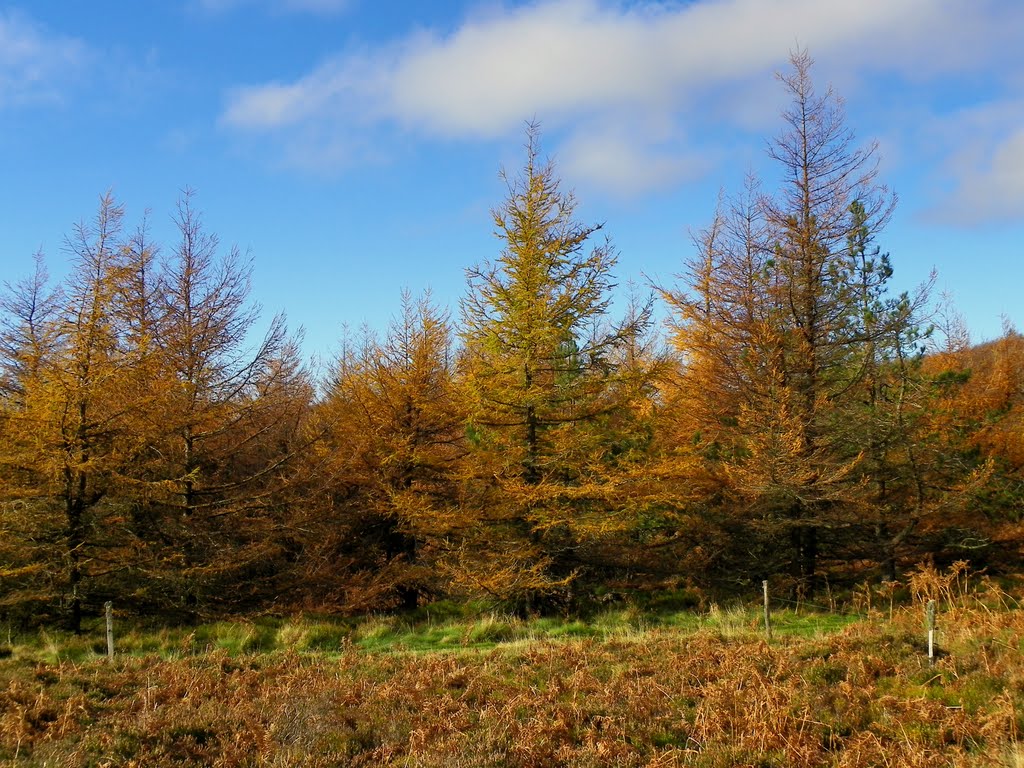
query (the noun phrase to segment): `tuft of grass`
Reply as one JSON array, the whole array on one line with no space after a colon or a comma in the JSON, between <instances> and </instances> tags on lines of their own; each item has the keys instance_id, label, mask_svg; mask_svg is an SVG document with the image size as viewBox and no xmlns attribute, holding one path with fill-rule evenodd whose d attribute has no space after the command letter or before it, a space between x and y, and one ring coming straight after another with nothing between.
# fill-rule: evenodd
<instances>
[{"instance_id":1,"label":"tuft of grass","mask_svg":"<svg viewBox=\"0 0 1024 768\"><path fill-rule=\"evenodd\" d=\"M353 634L354 642L360 647L366 650L377 651L387 650L396 644L399 629L397 619L382 616L368 618L358 625Z\"/></svg>"},{"instance_id":2,"label":"tuft of grass","mask_svg":"<svg viewBox=\"0 0 1024 768\"><path fill-rule=\"evenodd\" d=\"M1002 757L1001 765L1005 766L1005 768L1024 768L1024 743L1011 744L1006 748Z\"/></svg>"},{"instance_id":3,"label":"tuft of grass","mask_svg":"<svg viewBox=\"0 0 1024 768\"><path fill-rule=\"evenodd\" d=\"M475 621L468 627L464 636L464 645L490 646L495 644L511 642L523 636L523 621L511 616L501 615L492 613Z\"/></svg>"},{"instance_id":4,"label":"tuft of grass","mask_svg":"<svg viewBox=\"0 0 1024 768\"><path fill-rule=\"evenodd\" d=\"M773 632L785 635L806 638L812 638L830 635L840 631L862 619L857 614L796 612L791 610L772 611L771 617ZM757 616L760 628L763 628L763 618Z\"/></svg>"},{"instance_id":5,"label":"tuft of grass","mask_svg":"<svg viewBox=\"0 0 1024 768\"><path fill-rule=\"evenodd\" d=\"M276 649L277 622L269 619L261 619L253 622L233 622L223 621L197 627L193 630L191 642L192 647L201 651L223 650L232 655L238 655L270 652Z\"/></svg>"},{"instance_id":6,"label":"tuft of grass","mask_svg":"<svg viewBox=\"0 0 1024 768\"><path fill-rule=\"evenodd\" d=\"M279 636L278 643L280 647L291 648L301 651L339 652L343 650L350 637L351 631L347 625L332 622L318 621L306 626L301 641L293 644L285 642L283 638Z\"/></svg>"},{"instance_id":7,"label":"tuft of grass","mask_svg":"<svg viewBox=\"0 0 1024 768\"><path fill-rule=\"evenodd\" d=\"M580 620L567 620L537 619L529 625L530 638L541 639L602 638L609 634L606 628Z\"/></svg>"},{"instance_id":8,"label":"tuft of grass","mask_svg":"<svg viewBox=\"0 0 1024 768\"><path fill-rule=\"evenodd\" d=\"M748 637L759 629L759 618L749 610L741 606L732 606L724 609L713 603L709 610L707 618L707 626L725 638Z\"/></svg>"},{"instance_id":9,"label":"tuft of grass","mask_svg":"<svg viewBox=\"0 0 1024 768\"><path fill-rule=\"evenodd\" d=\"M76 635L72 633L60 631L41 629L37 637L37 643L32 644L32 650L27 655L49 663L59 663L63 662L80 663L95 659L101 653L105 654L105 644L102 651L98 651L94 639L87 635Z\"/></svg>"}]
</instances>

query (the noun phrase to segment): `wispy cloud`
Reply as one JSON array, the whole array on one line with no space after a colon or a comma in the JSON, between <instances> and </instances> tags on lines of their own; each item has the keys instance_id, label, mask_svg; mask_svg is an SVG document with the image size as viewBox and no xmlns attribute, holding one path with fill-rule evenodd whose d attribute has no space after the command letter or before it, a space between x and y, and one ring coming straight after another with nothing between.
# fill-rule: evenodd
<instances>
[{"instance_id":1,"label":"wispy cloud","mask_svg":"<svg viewBox=\"0 0 1024 768\"><path fill-rule=\"evenodd\" d=\"M939 140L947 150L945 162L936 170L940 181L945 183L948 192L925 213L927 219L968 226L991 223L1006 223L1024 220L1024 98L1003 98L949 116L940 123Z\"/></svg>"},{"instance_id":2,"label":"wispy cloud","mask_svg":"<svg viewBox=\"0 0 1024 768\"><path fill-rule=\"evenodd\" d=\"M78 76L88 57L87 47L79 40L50 33L38 25L25 15L16 11L0 11L0 108L34 103L60 101L64 87Z\"/></svg>"},{"instance_id":3,"label":"wispy cloud","mask_svg":"<svg viewBox=\"0 0 1024 768\"><path fill-rule=\"evenodd\" d=\"M697 161L693 139L724 126L734 131L753 128L770 72L782 68L792 47L808 46L826 78L836 73L856 83L876 75L927 80L996 66L1001 51L1015 50L1014 38L1024 22L1024 5L996 0L862 0L850 4L806 0L709 0L623 3L610 0L543 0L509 8L489 8L469 15L455 29L421 31L373 50L343 51L299 79L238 87L228 95L221 123L236 130L256 133L294 148L298 135L348 136L364 148L381 128L398 129L421 137L483 139L505 136L534 115L564 136L561 153L581 177L636 193L698 173L710 163ZM336 141L306 143L308 165L334 161L352 162L360 153L339 151Z\"/></svg>"},{"instance_id":4,"label":"wispy cloud","mask_svg":"<svg viewBox=\"0 0 1024 768\"><path fill-rule=\"evenodd\" d=\"M963 174L951 210L957 212L964 223L970 224L993 220L1019 220L1024 212L1024 127L1015 131L994 147L986 162L980 167Z\"/></svg>"},{"instance_id":5,"label":"wispy cloud","mask_svg":"<svg viewBox=\"0 0 1024 768\"><path fill-rule=\"evenodd\" d=\"M608 123L578 129L572 132L559 151L560 164L566 173L575 180L607 191L616 197L631 198L652 190L671 186L683 180L699 178L714 167L715 158L707 154L685 150L676 135L666 142L658 141L651 131L631 126L628 120L620 124Z\"/></svg>"}]
</instances>

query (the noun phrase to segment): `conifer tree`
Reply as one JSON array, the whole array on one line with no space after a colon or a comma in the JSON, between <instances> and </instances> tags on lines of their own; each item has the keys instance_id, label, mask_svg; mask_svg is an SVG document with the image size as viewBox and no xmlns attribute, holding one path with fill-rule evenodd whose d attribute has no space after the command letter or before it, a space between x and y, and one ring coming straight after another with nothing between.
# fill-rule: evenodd
<instances>
[{"instance_id":1,"label":"conifer tree","mask_svg":"<svg viewBox=\"0 0 1024 768\"><path fill-rule=\"evenodd\" d=\"M870 263L862 247L883 229L895 200L876 180L875 145L858 148L844 120L841 100L830 90L818 96L811 81L811 59L804 51L791 56L792 72L780 78L792 100L782 117L787 128L770 146L769 154L782 174L777 195L754 194L711 227L703 252L691 264L686 291L667 293L677 318L676 345L685 358L692 396L705 404L697 409L697 447L712 455L750 521L757 524L777 551L779 540L785 541L789 569L799 589L813 590L821 532L851 525L862 499L856 471L864 455L849 452L850 424L858 419L862 383L876 371L883 337L892 338L894 328L872 317L890 274L887 262Z\"/></svg>"},{"instance_id":2,"label":"conifer tree","mask_svg":"<svg viewBox=\"0 0 1024 768\"><path fill-rule=\"evenodd\" d=\"M470 430L482 482L471 486L483 496L476 503L486 510L481 537L494 543L483 556L494 569L491 578L478 580L485 590L498 591L501 584L527 594L566 581L581 564L581 539L610 524L607 475L624 432L636 425L619 419L649 380L649 369L634 352L650 320L650 304L640 305L620 323L609 320L616 254L608 239L594 243L603 227L578 223L574 195L562 191L552 163L541 160L538 127L529 125L524 166L517 175L502 174L508 189L506 201L492 212L496 235L503 248L497 259L468 268L468 290L462 305L464 351L461 366L470 404Z\"/></svg>"},{"instance_id":3,"label":"conifer tree","mask_svg":"<svg viewBox=\"0 0 1024 768\"><path fill-rule=\"evenodd\" d=\"M247 595L266 594L289 545L287 518L292 512L295 456L307 447L303 423L314 393L299 359L298 341L287 337L280 317L253 351L247 347L258 309L248 304L249 271L236 252L221 258L215 237L206 233L186 194L179 210L180 243L163 262L144 224L128 237L123 231L124 208L105 195L93 222L79 225L65 243L72 269L63 287L51 289L40 257L32 277L7 288L0 304L0 491L3 497L0 544L0 582L8 605L37 604L40 619L60 613L73 630L103 598L117 596L120 605L162 610L203 594L222 606L237 605Z\"/></svg>"},{"instance_id":4,"label":"conifer tree","mask_svg":"<svg viewBox=\"0 0 1024 768\"><path fill-rule=\"evenodd\" d=\"M154 565L175 583L188 607L197 607L201 594L216 602L243 597L243 592L224 588L235 580L249 583L256 592L272 572L281 543L267 534L279 525L295 455L306 445L300 434L303 415L312 401L312 390L298 356L298 340L288 335L283 316L274 316L266 333L252 340L261 309L249 299L252 265L234 246L222 252L218 236L207 229L193 203L194 193L187 189L179 202L175 220L179 238L163 261L154 345L160 368L159 436L156 446L161 458L158 478L151 484L154 513L158 516L163 553Z\"/></svg>"},{"instance_id":5,"label":"conifer tree","mask_svg":"<svg viewBox=\"0 0 1024 768\"><path fill-rule=\"evenodd\" d=\"M422 599L443 592L443 581L436 567L463 522L456 508L461 460L465 453L465 407L453 377L455 364L451 323L446 313L433 305L428 292L415 300L408 291L402 293L401 310L382 339L367 331L354 343L347 339L326 394L316 413L325 434L315 453L320 475L327 475L320 508L309 527L319 532L317 542L311 544L312 579L328 589L331 602L342 603L348 610L402 606L413 607Z\"/></svg>"},{"instance_id":6,"label":"conifer tree","mask_svg":"<svg viewBox=\"0 0 1024 768\"><path fill-rule=\"evenodd\" d=\"M5 412L2 454L7 500L21 500L7 530L22 551L6 576L37 575L42 579L14 579L31 592L30 598L51 609L59 608L69 629L79 630L86 605L96 605L97 580L111 575L124 565L128 556L122 490L146 436L137 432L138 414L148 405L148 393L140 378L147 364L139 350L125 345L117 307L126 276L125 245L122 238L123 207L106 195L92 223L79 225L65 243L73 268L64 291L46 292L44 271L38 263L34 277L14 288L5 300L7 331L4 335Z\"/></svg>"}]
</instances>

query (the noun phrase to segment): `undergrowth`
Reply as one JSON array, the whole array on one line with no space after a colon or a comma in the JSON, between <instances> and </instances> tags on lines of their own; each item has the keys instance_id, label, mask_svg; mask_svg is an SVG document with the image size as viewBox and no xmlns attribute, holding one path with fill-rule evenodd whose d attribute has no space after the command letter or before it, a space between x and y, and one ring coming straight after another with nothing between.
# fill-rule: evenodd
<instances>
[{"instance_id":1,"label":"undergrowth","mask_svg":"<svg viewBox=\"0 0 1024 768\"><path fill-rule=\"evenodd\" d=\"M400 765L405 766L851 766L1022 766L1024 751L1024 615L1010 595L994 588L953 587L933 598L924 572L915 576L913 602L898 608L872 606L861 618L777 612L773 641L766 641L756 610L711 607L705 614L610 611L588 619L517 619L496 612L467 617L373 617L354 622L325 618L273 619L124 633L114 663L103 660L94 642L42 632L29 643L12 638L0 663L0 763L21 766L187 765L252 766ZM925 657L921 607L927 599L941 599L939 656L932 666Z\"/></svg>"}]
</instances>

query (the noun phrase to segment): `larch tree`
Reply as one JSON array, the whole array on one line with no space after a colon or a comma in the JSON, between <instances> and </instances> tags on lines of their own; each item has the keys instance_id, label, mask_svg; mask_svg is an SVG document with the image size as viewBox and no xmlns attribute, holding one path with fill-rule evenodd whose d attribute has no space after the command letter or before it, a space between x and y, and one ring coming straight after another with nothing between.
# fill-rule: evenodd
<instances>
[{"instance_id":1,"label":"larch tree","mask_svg":"<svg viewBox=\"0 0 1024 768\"><path fill-rule=\"evenodd\" d=\"M819 96L811 79L811 59L804 51L791 56L792 72L780 77L792 101L782 115L786 128L770 145L769 155L780 171L780 188L776 195L758 194L710 229L704 250L692 260L685 291L667 292L676 316L675 344L683 357L695 398L707 404L698 408L697 441L715 450L713 458L749 518L765 530L777 552L779 539L788 542L788 567L798 588L813 590L822 530L839 530L854 521L863 500L856 470L864 455L849 452L850 419L858 416L861 385L870 372L880 339L893 332L864 309L885 286L889 273L886 265L873 266L856 253L859 241L876 237L890 217L895 199L876 181L875 145L859 148L844 121L842 102L830 89ZM722 248L715 244L723 227L728 233Z\"/></svg>"},{"instance_id":2,"label":"larch tree","mask_svg":"<svg viewBox=\"0 0 1024 768\"><path fill-rule=\"evenodd\" d=\"M707 566L733 571L740 565L731 558L733 552L765 562L778 547L757 548L750 526L777 529L776 523L760 511L771 502L744 490L747 481L738 475L740 465L756 462L761 472L779 478L792 474L795 460L781 430L771 422L773 401L782 384L783 337L776 324L778 312L773 295L771 230L766 218L759 181L749 174L742 195L720 199L711 224L694 236L695 250L682 276L686 289L661 291L670 309L670 339L678 354L678 366L663 384L663 403L659 419L660 466L681 505L696 511L681 534L685 538L697 532L702 540L692 543L709 557ZM766 423L754 424L757 414ZM733 514L740 507L746 514Z\"/></svg>"},{"instance_id":3,"label":"larch tree","mask_svg":"<svg viewBox=\"0 0 1024 768\"><path fill-rule=\"evenodd\" d=\"M629 353L650 322L650 305L643 305L618 324L609 319L616 254L607 238L594 244L602 226L581 224L576 220L574 195L562 191L552 163L541 160L538 126L529 126L525 165L517 175L502 174L509 190L505 202L492 212L495 232L503 247L497 259L468 268L468 290L462 304L462 373L470 405L470 436L480 463L479 482L469 487L484 495L476 503L485 511L481 538L491 542L483 556L492 574L477 581L482 590L539 594L551 586L568 581L579 564L579 541L610 526L607 473L626 424L615 420L638 394L648 369Z\"/></svg>"},{"instance_id":4,"label":"larch tree","mask_svg":"<svg viewBox=\"0 0 1024 768\"><path fill-rule=\"evenodd\" d=\"M46 380L44 367L50 365L57 346L60 324L56 322L62 299L60 289L51 286L42 253L37 253L31 276L12 284L5 284L0 306L0 444L0 582L3 588L0 610L10 616L18 612L19 607L33 604L50 610L58 599L60 587L43 576L59 542L60 519L44 481L39 455L40 445L32 438L38 435L38 390Z\"/></svg>"},{"instance_id":5,"label":"larch tree","mask_svg":"<svg viewBox=\"0 0 1024 768\"><path fill-rule=\"evenodd\" d=\"M461 463L465 453L465 407L454 378L455 357L452 326L447 313L434 306L428 293L416 299L403 291L400 311L382 339L367 331L358 341L347 340L318 412L327 434L316 452L322 455L320 473L329 478L324 487L325 508L312 511L320 519L309 526L319 532L314 562L322 564L311 577L337 596L332 600L349 610L414 605L444 590L437 564L445 556L463 521L457 509Z\"/></svg>"},{"instance_id":6,"label":"larch tree","mask_svg":"<svg viewBox=\"0 0 1024 768\"><path fill-rule=\"evenodd\" d=\"M972 346L964 329L954 322L952 343L924 357L921 366L931 397L921 419L929 429L928 457L933 458L934 470L924 476L924 488L930 503L921 525L921 545L927 553L938 558L984 561L989 557L1014 562L1019 559L1024 488L1024 337L1007 323L1002 337Z\"/></svg>"},{"instance_id":7,"label":"larch tree","mask_svg":"<svg viewBox=\"0 0 1024 768\"><path fill-rule=\"evenodd\" d=\"M34 277L8 295L5 345L6 393L3 461L7 478L17 486L5 494L23 501L17 520L26 552L31 552L34 563L24 564L30 570L34 567L47 578L34 586L39 601L61 611L69 628L78 631L87 605L94 609L100 581L124 569L131 556L122 499L125 482L147 437L138 431L139 413L150 405L143 375L148 365L143 352L125 342L125 330L118 311L127 276L126 246L122 236L123 208L108 195L102 199L94 222L79 225L65 244L73 266L64 291L47 293L39 265Z\"/></svg>"},{"instance_id":8,"label":"larch tree","mask_svg":"<svg viewBox=\"0 0 1024 768\"><path fill-rule=\"evenodd\" d=\"M266 534L276 526L292 460L303 445L298 433L303 411L312 399L312 391L298 357L297 343L288 336L282 316L274 317L262 338L254 333L260 308L249 301L251 265L235 247L222 253L218 237L207 230L193 204L193 193L187 190L179 201L175 222L179 239L163 258L154 345L160 368L159 406L155 411L161 431L152 449L159 454L158 476L151 478L150 508L155 537L154 575L163 571L172 592L160 599L176 601L185 609L199 608L201 594L215 602L243 597L221 586L247 573L246 583L258 590L276 556L278 542Z\"/></svg>"},{"instance_id":9,"label":"larch tree","mask_svg":"<svg viewBox=\"0 0 1024 768\"><path fill-rule=\"evenodd\" d=\"M776 199L766 198L766 215L776 237L774 259L776 305L781 307L784 342L783 397L787 438L802 466L796 472L783 515L791 521L790 534L795 556L795 572L811 590L815 576L819 530L834 522L851 499L846 483L848 462L837 445L855 383L866 374L857 363L858 351L871 344L878 329L866 323L856 287L864 282L863 265L850 257L856 231L877 235L890 217L895 199L876 183L875 143L865 148L855 147L852 133L845 125L841 100L830 89L817 96L810 74L811 60L805 51L792 56L792 73L781 78L793 101L783 115L787 128L771 146L770 155L783 171L783 186ZM886 272L877 272L876 286L888 279Z\"/></svg>"}]
</instances>

